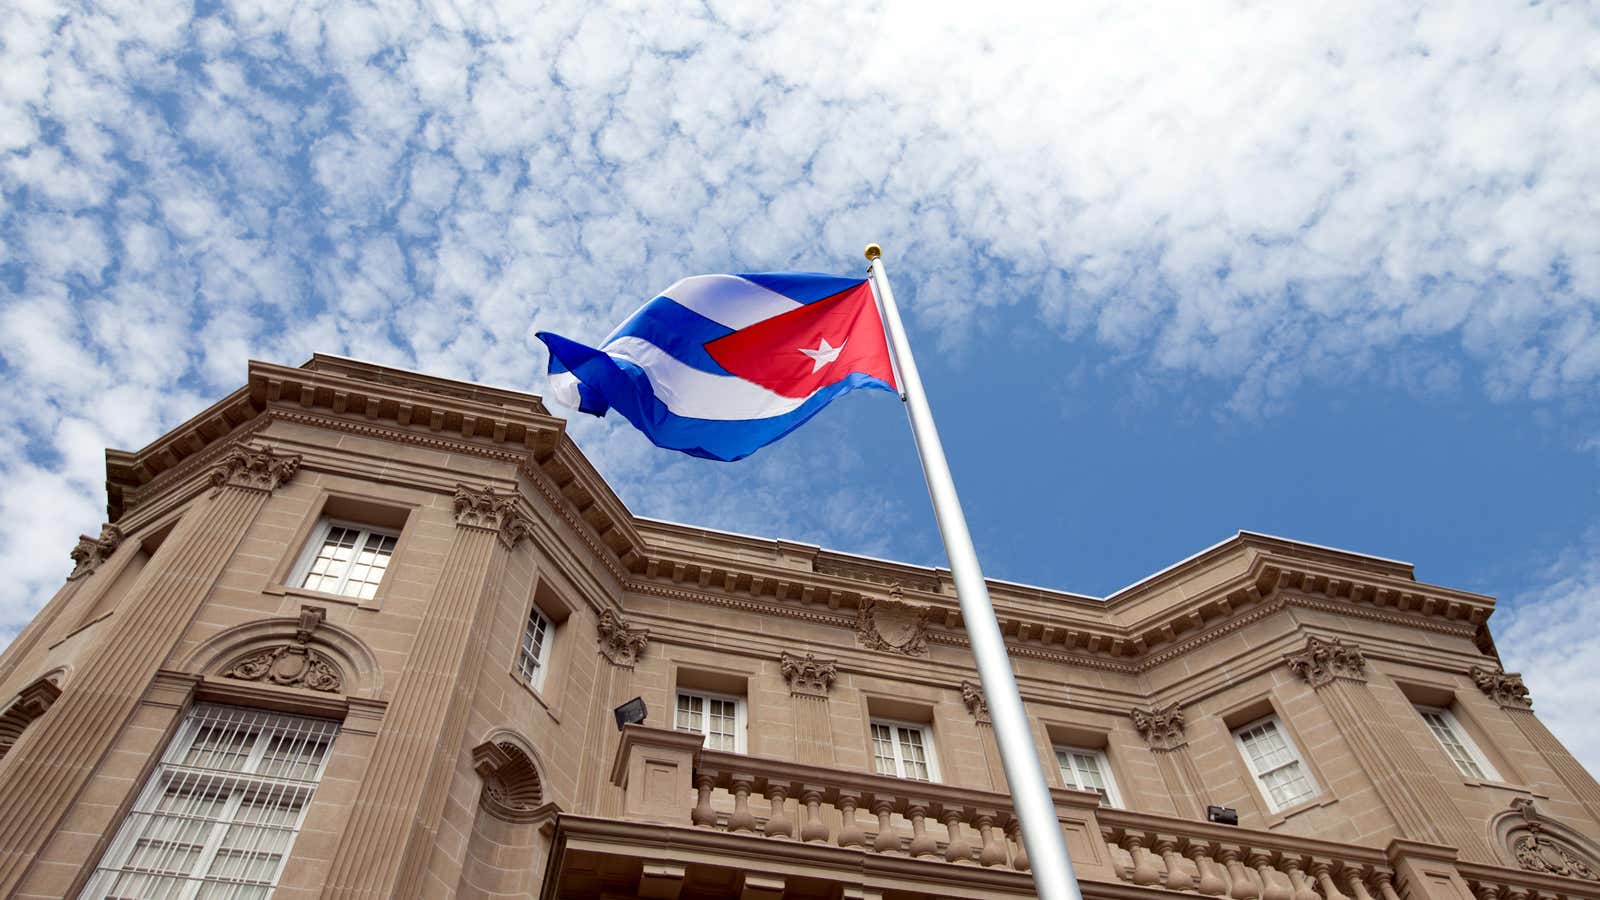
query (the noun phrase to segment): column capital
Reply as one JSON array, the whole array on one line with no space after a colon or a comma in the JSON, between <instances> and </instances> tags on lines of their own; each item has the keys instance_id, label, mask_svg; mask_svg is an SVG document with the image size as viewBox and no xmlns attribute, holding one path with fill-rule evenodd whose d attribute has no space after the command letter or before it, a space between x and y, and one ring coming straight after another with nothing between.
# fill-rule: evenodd
<instances>
[{"instance_id":1,"label":"column capital","mask_svg":"<svg viewBox=\"0 0 1600 900\"><path fill-rule=\"evenodd\" d=\"M597 624L600 642L600 651L612 664L626 668L632 668L644 654L649 642L649 630L640 628L632 628L621 616L610 610L605 610L601 614Z\"/></svg>"},{"instance_id":2,"label":"column capital","mask_svg":"<svg viewBox=\"0 0 1600 900\"><path fill-rule=\"evenodd\" d=\"M1319 688L1340 678L1362 682L1366 680L1364 655L1358 646L1345 643L1338 638L1328 639L1310 636L1304 650L1284 656L1292 672L1304 678L1313 688Z\"/></svg>"},{"instance_id":3,"label":"column capital","mask_svg":"<svg viewBox=\"0 0 1600 900\"><path fill-rule=\"evenodd\" d=\"M1532 707L1531 698L1520 674L1476 666L1471 668L1470 675L1478 688L1502 707L1518 709L1527 709Z\"/></svg>"},{"instance_id":4,"label":"column capital","mask_svg":"<svg viewBox=\"0 0 1600 900\"><path fill-rule=\"evenodd\" d=\"M978 724L992 724L989 708L981 684L964 679L961 683L961 690L963 702Z\"/></svg>"},{"instance_id":5,"label":"column capital","mask_svg":"<svg viewBox=\"0 0 1600 900\"><path fill-rule=\"evenodd\" d=\"M802 656L783 651L779 654L781 674L789 687L791 695L813 696L826 698L837 675L837 659L819 659L809 651Z\"/></svg>"},{"instance_id":6,"label":"column capital","mask_svg":"<svg viewBox=\"0 0 1600 900\"><path fill-rule=\"evenodd\" d=\"M303 457L297 454L276 454L269 448L235 444L212 467L209 476L210 483L217 488L227 486L270 493L293 477Z\"/></svg>"},{"instance_id":7,"label":"column capital","mask_svg":"<svg viewBox=\"0 0 1600 900\"><path fill-rule=\"evenodd\" d=\"M120 529L115 525L108 523L103 525L98 538L82 534L76 545L69 553L75 565L67 580L73 581L91 574L103 564L121 544L124 536Z\"/></svg>"},{"instance_id":8,"label":"column capital","mask_svg":"<svg viewBox=\"0 0 1600 900\"><path fill-rule=\"evenodd\" d=\"M1186 745L1187 739L1184 730L1185 719L1178 702L1174 701L1166 705L1145 709L1133 708L1130 714L1136 728L1154 750L1173 750Z\"/></svg>"},{"instance_id":9,"label":"column capital","mask_svg":"<svg viewBox=\"0 0 1600 900\"><path fill-rule=\"evenodd\" d=\"M532 521L517 508L515 494L499 494L490 487L476 488L457 483L453 501L456 522L459 527L475 528L494 532L503 544L509 548L532 533Z\"/></svg>"}]
</instances>

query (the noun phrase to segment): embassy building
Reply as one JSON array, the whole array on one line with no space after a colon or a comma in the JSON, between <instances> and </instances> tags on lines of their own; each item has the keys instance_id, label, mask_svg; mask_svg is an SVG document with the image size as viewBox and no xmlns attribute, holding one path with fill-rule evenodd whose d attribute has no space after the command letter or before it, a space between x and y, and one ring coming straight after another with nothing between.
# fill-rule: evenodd
<instances>
[{"instance_id":1,"label":"embassy building","mask_svg":"<svg viewBox=\"0 0 1600 900\"><path fill-rule=\"evenodd\" d=\"M107 451L108 524L76 546L65 584L0 658L0 897L422 897L734 900L910 900L1031 896L1031 882L948 572L636 517L619 501L536 397L319 355L300 368L251 362L246 385L141 451ZM996 581L990 587L1084 896L1100 900L1194 896L1256 900L1600 900L1600 785L1539 721L1519 676L1501 670L1489 627L1492 598L1419 582L1405 563L1244 532L1102 599ZM638 696L646 717L619 727L616 709Z\"/></svg>"}]
</instances>

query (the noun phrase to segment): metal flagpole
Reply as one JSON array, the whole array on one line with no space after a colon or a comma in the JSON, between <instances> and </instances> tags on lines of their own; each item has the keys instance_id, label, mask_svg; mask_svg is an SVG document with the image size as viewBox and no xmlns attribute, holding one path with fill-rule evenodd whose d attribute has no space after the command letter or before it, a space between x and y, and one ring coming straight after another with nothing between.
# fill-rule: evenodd
<instances>
[{"instance_id":1,"label":"metal flagpole","mask_svg":"<svg viewBox=\"0 0 1600 900\"><path fill-rule=\"evenodd\" d=\"M886 325L904 402L949 563L1023 837L1038 897L1042 900L1081 900L1081 895L1051 797L1030 732L1011 665L954 484L877 245L866 246L870 281Z\"/></svg>"}]
</instances>

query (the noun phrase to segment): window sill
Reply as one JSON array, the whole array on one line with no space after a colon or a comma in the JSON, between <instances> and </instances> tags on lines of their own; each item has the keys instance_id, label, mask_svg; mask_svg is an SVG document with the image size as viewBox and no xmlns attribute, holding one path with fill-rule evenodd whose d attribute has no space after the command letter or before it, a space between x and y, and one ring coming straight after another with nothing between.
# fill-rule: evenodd
<instances>
[{"instance_id":1,"label":"window sill","mask_svg":"<svg viewBox=\"0 0 1600 900\"><path fill-rule=\"evenodd\" d=\"M1464 779L1464 783L1469 787L1478 788L1487 788L1507 791L1543 799L1549 799L1549 795L1537 792L1529 786L1497 781L1486 780Z\"/></svg>"},{"instance_id":2,"label":"window sill","mask_svg":"<svg viewBox=\"0 0 1600 900\"><path fill-rule=\"evenodd\" d=\"M530 694L551 719L556 722L560 723L560 715L555 705L550 702L539 689L535 688L519 676L517 672L513 671L508 673L512 680L525 691Z\"/></svg>"},{"instance_id":3,"label":"window sill","mask_svg":"<svg viewBox=\"0 0 1600 900\"><path fill-rule=\"evenodd\" d=\"M338 603L375 611L378 607L382 594L368 600L337 594L301 588L295 588L280 584L263 589L263 593L276 596L284 596L310 600Z\"/></svg>"},{"instance_id":4,"label":"window sill","mask_svg":"<svg viewBox=\"0 0 1600 900\"><path fill-rule=\"evenodd\" d=\"M1289 819L1311 810L1331 805L1337 802L1338 798L1328 793L1280 811L1268 815L1267 825L1269 829L1284 823Z\"/></svg>"}]
</instances>

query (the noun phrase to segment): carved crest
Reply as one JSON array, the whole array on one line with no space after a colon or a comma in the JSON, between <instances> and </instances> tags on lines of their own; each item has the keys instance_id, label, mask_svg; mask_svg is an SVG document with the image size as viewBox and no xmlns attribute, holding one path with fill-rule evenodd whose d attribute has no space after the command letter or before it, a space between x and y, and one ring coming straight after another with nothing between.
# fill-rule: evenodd
<instances>
[{"instance_id":1,"label":"carved crest","mask_svg":"<svg viewBox=\"0 0 1600 900\"><path fill-rule=\"evenodd\" d=\"M1537 812L1532 800L1522 797L1512 800L1511 807L1522 816L1525 830L1512 839L1511 850L1518 864L1527 870L1592 881L1600 881L1600 872L1595 864L1585 858L1580 852L1560 841L1544 834L1544 820Z\"/></svg>"},{"instance_id":2,"label":"carved crest","mask_svg":"<svg viewBox=\"0 0 1600 900\"><path fill-rule=\"evenodd\" d=\"M214 487L229 486L270 492L289 480L297 470L302 457L292 454L277 454L268 448L258 448L237 444L230 448L212 468L209 477L210 482Z\"/></svg>"},{"instance_id":3,"label":"carved crest","mask_svg":"<svg viewBox=\"0 0 1600 900\"><path fill-rule=\"evenodd\" d=\"M1184 728L1184 716L1178 703L1175 701L1165 706L1143 709L1134 708L1131 712L1131 716L1137 729L1154 749L1169 750L1182 746L1186 743Z\"/></svg>"},{"instance_id":4,"label":"carved crest","mask_svg":"<svg viewBox=\"0 0 1600 900\"><path fill-rule=\"evenodd\" d=\"M532 521L517 508L515 496L499 494L487 487L480 489L458 483L454 497L454 510L457 524L464 527L479 528L495 532L505 546L511 547L532 533Z\"/></svg>"},{"instance_id":5,"label":"carved crest","mask_svg":"<svg viewBox=\"0 0 1600 900\"><path fill-rule=\"evenodd\" d=\"M342 673L331 659L309 645L312 635L325 619L325 609L309 606L302 607L299 623L293 641L273 647L259 649L235 661L223 671L223 677L246 681L253 681L333 693L342 692Z\"/></svg>"},{"instance_id":6,"label":"carved crest","mask_svg":"<svg viewBox=\"0 0 1600 900\"><path fill-rule=\"evenodd\" d=\"M964 680L961 684L962 699L970 714L972 714L978 724L993 724L983 689L979 683Z\"/></svg>"},{"instance_id":7,"label":"carved crest","mask_svg":"<svg viewBox=\"0 0 1600 900\"><path fill-rule=\"evenodd\" d=\"M609 661L618 666L632 668L643 655L648 645L649 633L647 629L637 629L629 627L625 620L610 610L606 610L601 613L597 626L600 640L600 651Z\"/></svg>"},{"instance_id":8,"label":"carved crest","mask_svg":"<svg viewBox=\"0 0 1600 900\"><path fill-rule=\"evenodd\" d=\"M832 659L819 659L809 652L802 657L785 651L780 654L780 670L793 695L827 697L837 674L837 661Z\"/></svg>"},{"instance_id":9,"label":"carved crest","mask_svg":"<svg viewBox=\"0 0 1600 900\"><path fill-rule=\"evenodd\" d=\"M927 652L927 626L932 611L929 607L905 601L900 586L897 582L891 588L889 597L884 599L864 598L858 613L856 628L859 639L867 648L911 655L920 655Z\"/></svg>"},{"instance_id":10,"label":"carved crest","mask_svg":"<svg viewBox=\"0 0 1600 900\"><path fill-rule=\"evenodd\" d=\"M1469 671L1474 683L1487 695L1502 707L1521 708L1531 708L1531 698L1520 674L1488 669L1483 667L1474 667Z\"/></svg>"},{"instance_id":11,"label":"carved crest","mask_svg":"<svg viewBox=\"0 0 1600 900\"><path fill-rule=\"evenodd\" d=\"M1291 670L1302 677L1314 688L1329 684L1336 678L1365 681L1365 657L1357 646L1344 643L1339 639L1326 640L1312 635L1308 640L1305 650L1285 656Z\"/></svg>"},{"instance_id":12,"label":"carved crest","mask_svg":"<svg viewBox=\"0 0 1600 900\"><path fill-rule=\"evenodd\" d=\"M76 545L70 553L75 565L67 580L75 580L93 573L120 545L123 539L123 534L117 526L108 523L103 525L98 538L81 535Z\"/></svg>"}]
</instances>

